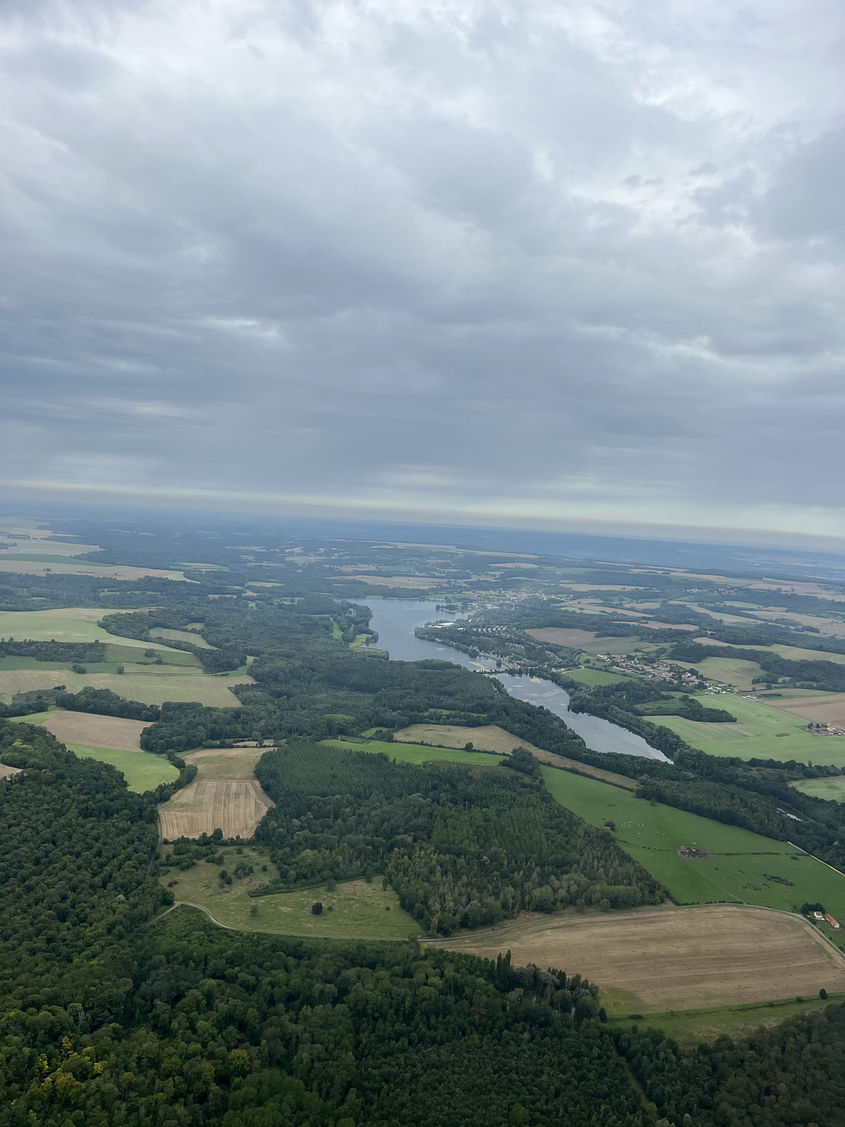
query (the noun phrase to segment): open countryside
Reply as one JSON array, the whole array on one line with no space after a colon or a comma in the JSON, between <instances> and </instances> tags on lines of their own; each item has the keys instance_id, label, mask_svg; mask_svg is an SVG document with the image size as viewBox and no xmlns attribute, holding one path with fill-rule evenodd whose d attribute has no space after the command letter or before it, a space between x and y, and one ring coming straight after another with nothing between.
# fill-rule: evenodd
<instances>
[{"instance_id":1,"label":"open countryside","mask_svg":"<svg viewBox=\"0 0 845 1127\"><path fill-rule=\"evenodd\" d=\"M106 615L123 613L119 610L102 608L63 607L48 610L28 611L0 611L0 637L5 638L37 640L54 640L66 642L86 642L98 640L104 643L116 643L137 649L167 650L166 646L159 643L114 636L97 624Z\"/></svg>"}]
</instances>

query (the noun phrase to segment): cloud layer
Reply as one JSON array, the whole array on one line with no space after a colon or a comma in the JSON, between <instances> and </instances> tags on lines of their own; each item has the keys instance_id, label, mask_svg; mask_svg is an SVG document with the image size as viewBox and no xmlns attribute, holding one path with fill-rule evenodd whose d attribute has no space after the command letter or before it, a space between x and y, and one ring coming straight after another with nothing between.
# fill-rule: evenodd
<instances>
[{"instance_id":1,"label":"cloud layer","mask_svg":"<svg viewBox=\"0 0 845 1127\"><path fill-rule=\"evenodd\" d=\"M544 522L583 518L768 528L845 535L842 434L845 430L845 71L845 14L827 0L694 3L690 0L558 4L547 0L183 0L6 1L0 20L0 314L4 403L0 475L7 481L166 496L215 495L386 513Z\"/></svg>"}]
</instances>

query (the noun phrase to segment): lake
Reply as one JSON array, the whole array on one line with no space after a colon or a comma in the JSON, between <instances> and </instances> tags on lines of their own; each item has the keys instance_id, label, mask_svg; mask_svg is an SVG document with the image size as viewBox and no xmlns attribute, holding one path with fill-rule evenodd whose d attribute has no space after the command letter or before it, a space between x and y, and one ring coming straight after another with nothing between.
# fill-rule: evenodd
<instances>
[{"instance_id":1,"label":"lake","mask_svg":"<svg viewBox=\"0 0 845 1127\"><path fill-rule=\"evenodd\" d=\"M427 659L444 660L474 671L493 670L495 664L470 657L450 646L417 638L414 631L417 626L434 622L454 621L454 617L437 610L433 601L368 597L360 600L372 610L371 627L379 634L376 648L388 651L391 660L415 661ZM568 727L582 736L588 747L597 752L613 752L669 761L661 752L651 747L642 737L601 718L569 711L569 695L564 690L548 680L515 676L497 672L496 676L508 693L517 699L546 708L563 719Z\"/></svg>"}]
</instances>

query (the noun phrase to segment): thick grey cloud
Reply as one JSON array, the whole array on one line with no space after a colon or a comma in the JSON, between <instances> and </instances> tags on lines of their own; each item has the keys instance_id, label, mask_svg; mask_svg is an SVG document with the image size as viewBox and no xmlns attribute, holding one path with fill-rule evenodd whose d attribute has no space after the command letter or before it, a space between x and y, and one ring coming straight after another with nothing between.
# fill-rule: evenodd
<instances>
[{"instance_id":1,"label":"thick grey cloud","mask_svg":"<svg viewBox=\"0 0 845 1127\"><path fill-rule=\"evenodd\" d=\"M0 314L4 411L1 476L7 481L160 496L220 495L221 503L326 504L405 515L547 521L587 518L845 533L840 442L845 420L842 172L845 149L844 15L824 0L697 4L689 0L557 4L547 0L401 0L116 2L6 2L0 15Z\"/></svg>"}]
</instances>

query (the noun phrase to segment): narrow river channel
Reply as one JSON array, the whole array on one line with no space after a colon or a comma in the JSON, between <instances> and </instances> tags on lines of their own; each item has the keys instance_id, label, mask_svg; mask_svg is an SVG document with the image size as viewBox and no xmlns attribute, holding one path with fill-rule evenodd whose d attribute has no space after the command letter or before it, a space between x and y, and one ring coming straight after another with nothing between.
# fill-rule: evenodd
<instances>
[{"instance_id":1,"label":"narrow river channel","mask_svg":"<svg viewBox=\"0 0 845 1127\"><path fill-rule=\"evenodd\" d=\"M494 669L493 664L474 659L450 646L417 638L414 633L415 627L428 623L450 620L449 616L437 610L435 602L367 597L363 602L372 610L371 626L378 634L377 648L387 650L392 660L415 661L427 659L445 660L474 671ZM564 690L547 680L496 673L497 678L509 694L518 699L546 708L563 719L570 728L582 736L588 747L597 752L614 752L657 759L668 762L667 757L649 745L639 736L601 718L569 711L569 696Z\"/></svg>"}]
</instances>

